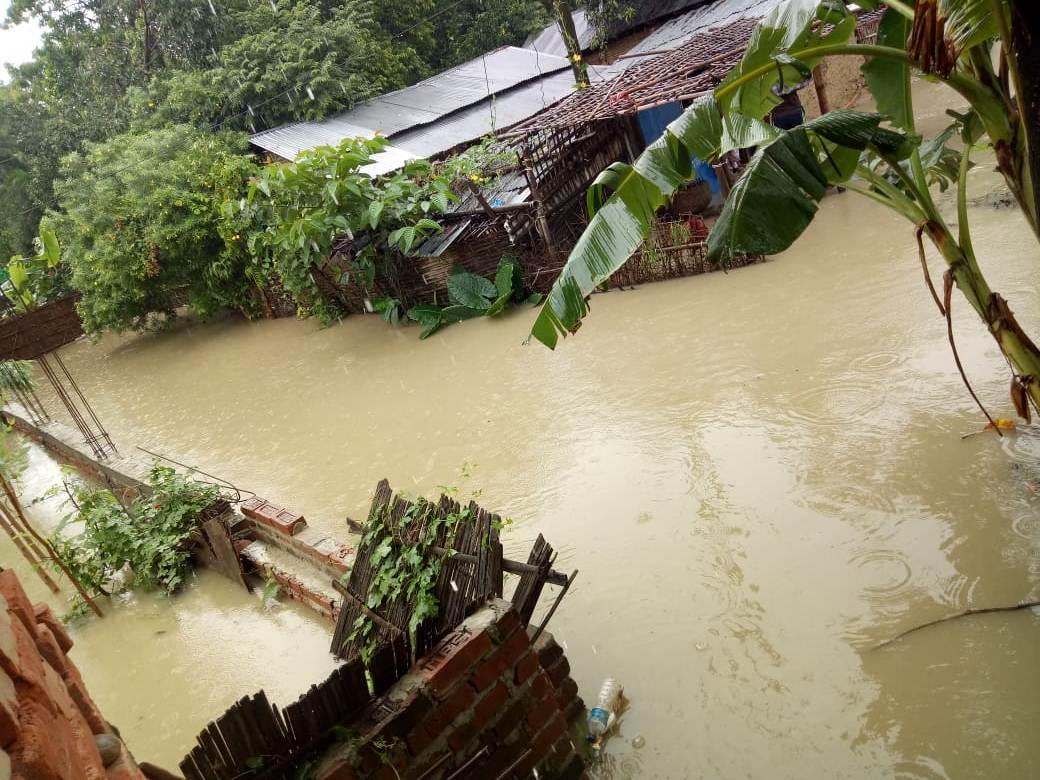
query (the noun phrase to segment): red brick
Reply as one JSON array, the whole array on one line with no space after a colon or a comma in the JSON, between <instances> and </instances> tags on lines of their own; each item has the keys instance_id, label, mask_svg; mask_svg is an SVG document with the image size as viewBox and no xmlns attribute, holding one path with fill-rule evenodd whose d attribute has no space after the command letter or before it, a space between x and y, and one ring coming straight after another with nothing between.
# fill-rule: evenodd
<instances>
[{"instance_id":1,"label":"red brick","mask_svg":"<svg viewBox=\"0 0 1040 780\"><path fill-rule=\"evenodd\" d=\"M431 736L435 737L441 733L460 715L472 705L476 698L473 690L467 685L463 685L453 693L432 713L426 719L424 727Z\"/></svg>"},{"instance_id":2,"label":"red brick","mask_svg":"<svg viewBox=\"0 0 1040 780\"><path fill-rule=\"evenodd\" d=\"M571 678L567 676L557 688L556 693L556 698L561 710L565 711L571 703L577 698L578 692L578 687L575 681Z\"/></svg>"},{"instance_id":3,"label":"red brick","mask_svg":"<svg viewBox=\"0 0 1040 780\"><path fill-rule=\"evenodd\" d=\"M417 757L423 753L433 742L433 738L425 728L421 726L417 726L405 736L405 740L408 750L412 755Z\"/></svg>"},{"instance_id":4,"label":"red brick","mask_svg":"<svg viewBox=\"0 0 1040 780\"><path fill-rule=\"evenodd\" d=\"M508 696L508 690L503 682L499 681L477 704L474 710L474 717L478 725L482 727L485 724L491 721L492 717L499 712L507 700Z\"/></svg>"},{"instance_id":5,"label":"red brick","mask_svg":"<svg viewBox=\"0 0 1040 780\"><path fill-rule=\"evenodd\" d=\"M570 666L566 657L560 656L550 667L546 668L546 672L553 687L557 688L562 684L564 679L568 677L570 673Z\"/></svg>"},{"instance_id":6,"label":"red brick","mask_svg":"<svg viewBox=\"0 0 1040 780\"><path fill-rule=\"evenodd\" d=\"M449 734L447 739L449 747L456 753L463 753L477 734L477 729L472 721L466 721Z\"/></svg>"},{"instance_id":7,"label":"red brick","mask_svg":"<svg viewBox=\"0 0 1040 780\"><path fill-rule=\"evenodd\" d=\"M518 699L511 704L499 718L494 727L495 732L497 737L502 740L515 731L520 724L524 720L527 702L522 699Z\"/></svg>"},{"instance_id":8,"label":"red brick","mask_svg":"<svg viewBox=\"0 0 1040 780\"><path fill-rule=\"evenodd\" d=\"M33 637L19 619L12 619L9 625L15 641L15 652L13 658L6 653L0 654L0 667L15 681L21 680L30 685L38 685L42 684L43 662Z\"/></svg>"},{"instance_id":9,"label":"red brick","mask_svg":"<svg viewBox=\"0 0 1040 780\"><path fill-rule=\"evenodd\" d=\"M70 698L79 710L94 734L105 733L108 729L108 724L88 692L84 681L75 665L69 662L63 679Z\"/></svg>"},{"instance_id":10,"label":"red brick","mask_svg":"<svg viewBox=\"0 0 1040 780\"><path fill-rule=\"evenodd\" d=\"M13 570L0 571L0 593L6 601L8 610L20 619L30 634L34 635L36 623L34 610Z\"/></svg>"},{"instance_id":11,"label":"red brick","mask_svg":"<svg viewBox=\"0 0 1040 780\"><path fill-rule=\"evenodd\" d=\"M521 740L511 744L498 746L487 761L480 766L480 775L474 774L473 777L489 778L493 780L501 776L503 772L511 766L528 748L527 744ZM513 772L509 777L524 777Z\"/></svg>"},{"instance_id":12,"label":"red brick","mask_svg":"<svg viewBox=\"0 0 1040 780\"><path fill-rule=\"evenodd\" d=\"M471 682L478 691L486 689L508 669L513 667L529 644L528 638L524 632L514 632L477 670L471 677Z\"/></svg>"},{"instance_id":13,"label":"red brick","mask_svg":"<svg viewBox=\"0 0 1040 780\"><path fill-rule=\"evenodd\" d=\"M558 644L551 634L543 632L534 645L534 650L538 655L543 668L549 668L557 659L563 655L563 649Z\"/></svg>"},{"instance_id":14,"label":"red brick","mask_svg":"<svg viewBox=\"0 0 1040 780\"><path fill-rule=\"evenodd\" d=\"M63 674L66 666L65 656L56 639L48 627L43 624L36 624L36 643L42 657L59 674Z\"/></svg>"},{"instance_id":15,"label":"red brick","mask_svg":"<svg viewBox=\"0 0 1040 780\"><path fill-rule=\"evenodd\" d=\"M18 729L18 703L14 682L4 671L0 670L0 748L6 747L16 738Z\"/></svg>"},{"instance_id":16,"label":"red brick","mask_svg":"<svg viewBox=\"0 0 1040 780\"><path fill-rule=\"evenodd\" d=\"M85 728L85 724L55 716L33 696L24 696L20 702L19 716L21 724L18 741L11 746L11 755L16 777L21 775L32 780L103 780L106 776L92 736Z\"/></svg>"},{"instance_id":17,"label":"red brick","mask_svg":"<svg viewBox=\"0 0 1040 780\"><path fill-rule=\"evenodd\" d=\"M527 681L540 667L538 656L532 652L524 655L517 664L515 670L514 681L517 685L521 685Z\"/></svg>"},{"instance_id":18,"label":"red brick","mask_svg":"<svg viewBox=\"0 0 1040 780\"><path fill-rule=\"evenodd\" d=\"M12 620L16 620L7 609L7 603L4 597L0 594L0 669L10 670L18 668L18 651L16 639L12 626Z\"/></svg>"},{"instance_id":19,"label":"red brick","mask_svg":"<svg viewBox=\"0 0 1040 780\"><path fill-rule=\"evenodd\" d=\"M542 699L552 690L552 686L545 672L540 669L532 678L530 690L533 699Z\"/></svg>"},{"instance_id":20,"label":"red brick","mask_svg":"<svg viewBox=\"0 0 1040 780\"><path fill-rule=\"evenodd\" d=\"M422 668L430 689L436 696L443 697L462 679L476 662L492 649L491 639L486 632L471 634L456 631L444 638L428 656Z\"/></svg>"},{"instance_id":21,"label":"red brick","mask_svg":"<svg viewBox=\"0 0 1040 780\"><path fill-rule=\"evenodd\" d=\"M532 734L536 733L547 723L552 719L554 715L559 713L559 709L554 697L546 697L535 704L530 710L527 715L526 722Z\"/></svg>"},{"instance_id":22,"label":"red brick","mask_svg":"<svg viewBox=\"0 0 1040 780\"><path fill-rule=\"evenodd\" d=\"M511 607L498 618L497 624L500 641L506 640L516 631L522 628L523 624L518 613L514 608Z\"/></svg>"},{"instance_id":23,"label":"red brick","mask_svg":"<svg viewBox=\"0 0 1040 780\"><path fill-rule=\"evenodd\" d=\"M43 624L49 629L64 654L68 654L73 646L73 642L71 638L68 634L63 624L53 613L50 607L44 603L40 603L34 606L34 613L37 625Z\"/></svg>"},{"instance_id":24,"label":"red brick","mask_svg":"<svg viewBox=\"0 0 1040 780\"><path fill-rule=\"evenodd\" d=\"M562 715L556 715L537 735L532 744L532 749L540 762L550 755L553 746L561 737L567 733L567 727Z\"/></svg>"},{"instance_id":25,"label":"red brick","mask_svg":"<svg viewBox=\"0 0 1040 780\"><path fill-rule=\"evenodd\" d=\"M290 536L294 535L297 531L306 526L306 522L303 516L269 503L261 499L251 499L239 505L243 514L257 522L285 535Z\"/></svg>"}]
</instances>

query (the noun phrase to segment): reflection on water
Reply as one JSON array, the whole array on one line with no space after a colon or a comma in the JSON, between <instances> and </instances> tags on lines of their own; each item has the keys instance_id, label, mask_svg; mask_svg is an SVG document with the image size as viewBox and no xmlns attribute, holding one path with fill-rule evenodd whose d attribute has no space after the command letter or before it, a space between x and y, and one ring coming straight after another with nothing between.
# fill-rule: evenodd
<instances>
[{"instance_id":1,"label":"reflection on water","mask_svg":"<svg viewBox=\"0 0 1040 780\"><path fill-rule=\"evenodd\" d=\"M517 521L506 533L507 551L517 553L542 531L561 552L556 568L582 571L551 626L567 647L577 681L589 698L607 675L620 678L635 703L608 754L621 776L715 778L1024 778L1036 773L1040 703L1040 618L1030 613L973 618L926 629L880 652L867 649L915 625L973 606L1009 605L1038 594L1040 436L960 437L983 424L953 367L942 321L923 284L911 230L898 218L848 193L826 198L817 221L792 251L764 265L595 297L590 322L555 353L521 344L533 316L529 311L452 327L421 343L414 328L392 329L377 318L356 318L324 331L310 322L184 324L171 333L74 344L62 353L122 449L139 443L199 466L306 514L312 525L343 535L343 514L360 515L378 478L417 494L458 483ZM1040 331L1037 246L1017 211L976 207L975 238L985 268L1031 333ZM956 331L966 370L991 412L1010 417L1004 361L966 304L955 298ZM971 172L972 196L998 186L989 163ZM290 642L283 630L250 613L271 643ZM141 730L139 748L166 737ZM644 735L647 744L636 754L628 739Z\"/></svg>"}]
</instances>

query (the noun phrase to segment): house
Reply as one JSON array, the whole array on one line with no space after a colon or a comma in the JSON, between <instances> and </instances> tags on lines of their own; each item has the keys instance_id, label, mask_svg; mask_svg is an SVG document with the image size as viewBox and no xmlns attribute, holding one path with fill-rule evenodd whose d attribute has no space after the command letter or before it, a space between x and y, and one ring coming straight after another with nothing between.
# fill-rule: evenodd
<instances>
[{"instance_id":1,"label":"house","mask_svg":"<svg viewBox=\"0 0 1040 780\"><path fill-rule=\"evenodd\" d=\"M499 172L487 189L467 191L448 213L438 217L446 229L425 242L368 290L355 290L336 296L352 310L363 311L368 298L389 296L407 305L445 301L447 274L456 263L490 278L503 255L510 255L523 266L530 288L547 291L587 223L584 195L595 178L615 160L632 161L694 97L710 92L742 57L755 23L782 0L664 0L640 4L640 12L620 34L639 28L639 35L613 51L613 63L590 66L590 87L577 91L567 57L541 50L541 44L554 51L553 25L529 41L526 48L505 46L409 87L380 96L320 122L299 122L258 133L250 138L254 146L282 159L292 159L302 150L356 136L385 135L391 144L367 171L375 175L390 171L415 158L438 159L464 149L490 133L515 152L516 163ZM685 197L620 279L628 283L706 271L701 221L689 216L724 197L733 174L726 166L700 166L701 181ZM802 92L824 94L819 84Z\"/></svg>"}]
</instances>

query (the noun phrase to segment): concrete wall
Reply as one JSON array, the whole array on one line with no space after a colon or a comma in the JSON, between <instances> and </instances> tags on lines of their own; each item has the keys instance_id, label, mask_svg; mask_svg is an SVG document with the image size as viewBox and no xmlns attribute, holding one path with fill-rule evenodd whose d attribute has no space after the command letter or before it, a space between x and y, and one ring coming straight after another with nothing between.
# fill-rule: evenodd
<instances>
[{"instance_id":1,"label":"concrete wall","mask_svg":"<svg viewBox=\"0 0 1040 780\"><path fill-rule=\"evenodd\" d=\"M92 700L79 671L67 655L73 643L47 605L32 606L13 571L0 571L0 780L141 780L145 777Z\"/></svg>"},{"instance_id":2,"label":"concrete wall","mask_svg":"<svg viewBox=\"0 0 1040 780\"><path fill-rule=\"evenodd\" d=\"M359 737L340 742L325 753L314 775L315 780L394 780L446 778L461 770L459 777L499 778L528 777L537 768L539 777L575 779L586 776L583 754L585 709L562 648L545 632L534 643L515 610L506 601L496 600L472 615L417 664L354 722L344 725Z\"/></svg>"}]
</instances>

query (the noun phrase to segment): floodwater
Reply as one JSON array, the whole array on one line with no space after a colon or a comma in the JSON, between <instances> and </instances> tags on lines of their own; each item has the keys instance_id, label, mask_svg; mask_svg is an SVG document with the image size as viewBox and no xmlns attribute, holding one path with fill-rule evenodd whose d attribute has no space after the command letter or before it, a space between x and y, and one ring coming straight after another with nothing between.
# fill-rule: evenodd
<instances>
[{"instance_id":1,"label":"floodwater","mask_svg":"<svg viewBox=\"0 0 1040 780\"><path fill-rule=\"evenodd\" d=\"M344 515L360 516L379 477L414 495L452 484L512 518L506 549L521 555L539 531L560 551L557 568L581 572L550 628L565 645L584 698L593 700L603 676L619 677L632 703L608 749L603 775L629 778L1036 778L1040 764L1040 615L1028 610L970 616L923 629L879 650L872 647L917 625L969 609L1007 606L1040 597L1040 431L960 438L985 423L956 374L941 319L924 286L911 230L901 219L850 193L827 197L813 226L792 250L762 265L593 297L593 315L556 353L522 343L534 312L461 324L420 343L415 328L393 329L377 318L354 318L327 330L307 321L183 323L169 333L72 344L62 354L122 450L139 444L204 469L305 514L312 524L345 536ZM156 625L191 624L180 639L138 644L144 630L127 613L112 616L135 642L95 624L124 658L104 660L101 643L79 653L89 680L116 722L146 685L188 687L206 697L218 678L223 701L271 681L255 660L232 676L225 671L247 648L209 628L221 622L219 586L204 582L169 608L141 602ZM1040 333L1040 250L1016 210L972 207L980 261L1030 333ZM955 292L956 333L965 369L993 415L1011 417L1008 368L975 316ZM323 644L284 625L247 607L241 625L280 648ZM215 715L211 702L188 703L177 690L148 704L172 718ZM981 198L1000 185L987 163L972 172L971 196ZM161 749L166 733L142 729L131 744L143 758ZM193 671L173 685L163 678L180 664ZM936 102L929 131L941 125Z\"/></svg>"},{"instance_id":2,"label":"floodwater","mask_svg":"<svg viewBox=\"0 0 1040 780\"><path fill-rule=\"evenodd\" d=\"M251 594L211 571L203 570L172 599L158 594L138 593L101 601L104 619L84 619L68 626L75 644L70 655L82 673L92 695L107 719L116 726L139 760L152 762L174 771L201 729L238 699L261 689L281 705L295 700L310 685L327 677L336 665L327 651L330 639L327 624L290 603L264 607L258 593ZM15 570L33 602L48 601L59 616L67 612L72 589L66 580L61 594L53 595L32 571L6 535L0 534L0 564ZM19 487L28 501L42 496L62 480L61 470L40 447L29 446L29 465ZM55 496L25 509L37 529L49 533L69 511L62 497Z\"/></svg>"}]
</instances>

